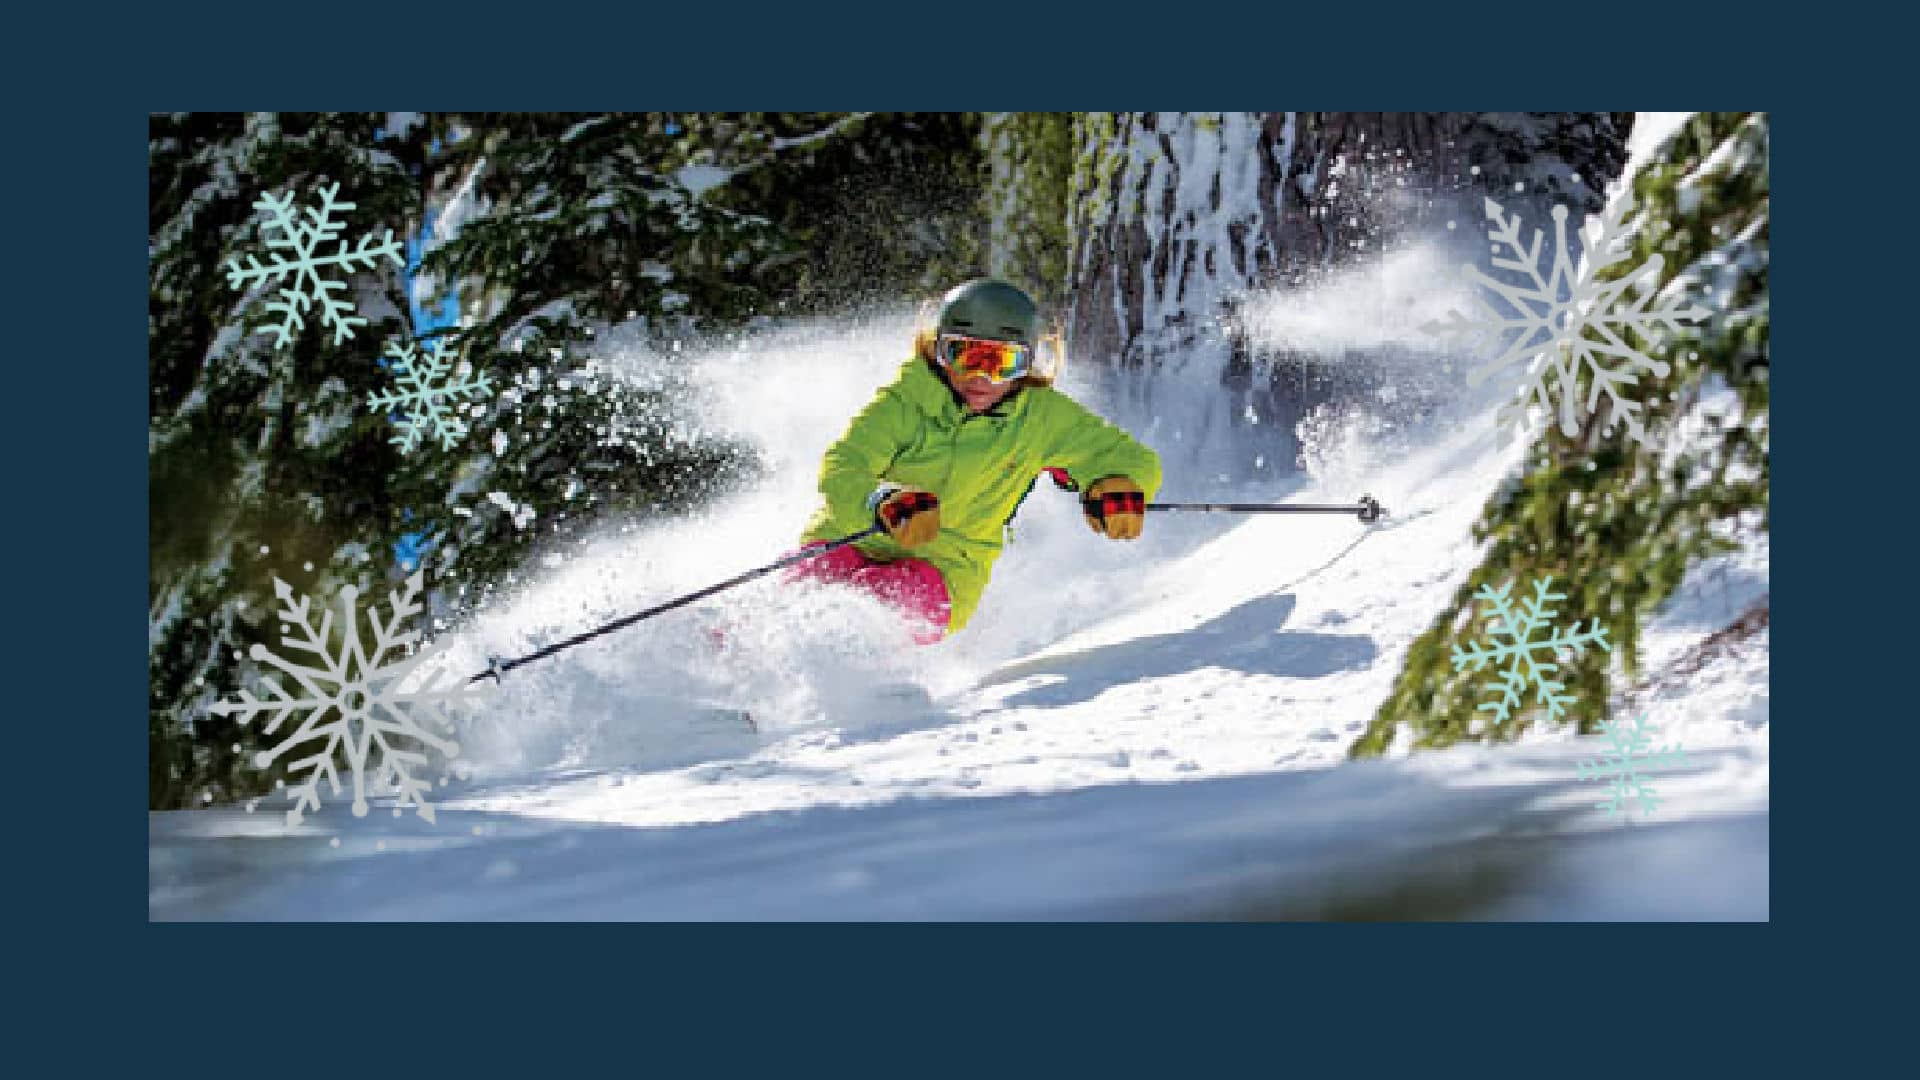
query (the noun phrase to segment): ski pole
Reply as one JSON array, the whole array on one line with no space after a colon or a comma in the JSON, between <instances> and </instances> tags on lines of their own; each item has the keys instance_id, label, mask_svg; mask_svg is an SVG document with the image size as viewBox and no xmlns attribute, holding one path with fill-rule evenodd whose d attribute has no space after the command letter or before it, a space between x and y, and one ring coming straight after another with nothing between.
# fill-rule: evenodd
<instances>
[{"instance_id":1,"label":"ski pole","mask_svg":"<svg viewBox=\"0 0 1920 1080\"><path fill-rule=\"evenodd\" d=\"M1267 504L1243 503L1147 503L1144 508L1149 511L1178 511L1252 513L1315 513L1356 514L1361 522L1370 524L1380 519L1386 512L1371 495L1363 495L1356 504Z\"/></svg>"},{"instance_id":2,"label":"ski pole","mask_svg":"<svg viewBox=\"0 0 1920 1080\"><path fill-rule=\"evenodd\" d=\"M614 631L758 578L789 565L826 553L880 532L880 527L876 525L863 530L792 554L729 579L621 618L547 646L527 655L509 660L490 658L489 669L469 677L469 684L491 677L498 684L506 672Z\"/></svg>"}]
</instances>

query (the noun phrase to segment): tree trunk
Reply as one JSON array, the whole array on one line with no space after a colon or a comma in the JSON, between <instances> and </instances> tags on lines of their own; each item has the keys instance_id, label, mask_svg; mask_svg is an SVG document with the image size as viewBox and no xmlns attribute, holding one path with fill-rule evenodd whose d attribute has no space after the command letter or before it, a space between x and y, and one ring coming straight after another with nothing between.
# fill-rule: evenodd
<instances>
[{"instance_id":1,"label":"tree trunk","mask_svg":"<svg viewBox=\"0 0 1920 1080\"><path fill-rule=\"evenodd\" d=\"M1257 355L1236 328L1236 312L1250 293L1300 287L1447 221L1479 223L1484 195L1543 220L1550 204L1568 201L1579 215L1599 209L1605 186L1622 168L1631 113L1316 113L1080 113L1075 122L1076 157L1069 200L1067 331L1071 356L1118 372L1176 369L1225 384L1230 423L1279 421L1280 431L1333 389L1313 368L1329 358L1293 353ZM1477 230L1461 230L1451 239L1462 246Z\"/></svg>"}]
</instances>

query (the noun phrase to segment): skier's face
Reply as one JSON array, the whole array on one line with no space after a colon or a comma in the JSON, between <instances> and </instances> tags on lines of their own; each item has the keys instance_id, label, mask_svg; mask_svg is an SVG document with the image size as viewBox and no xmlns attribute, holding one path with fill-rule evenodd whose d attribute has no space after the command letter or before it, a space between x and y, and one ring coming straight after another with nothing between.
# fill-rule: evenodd
<instances>
[{"instance_id":1,"label":"skier's face","mask_svg":"<svg viewBox=\"0 0 1920 1080\"><path fill-rule=\"evenodd\" d=\"M1017 384L1013 382L996 383L982 375L952 376L956 390L965 401L969 409L974 412L983 412L991 408L1009 394Z\"/></svg>"}]
</instances>

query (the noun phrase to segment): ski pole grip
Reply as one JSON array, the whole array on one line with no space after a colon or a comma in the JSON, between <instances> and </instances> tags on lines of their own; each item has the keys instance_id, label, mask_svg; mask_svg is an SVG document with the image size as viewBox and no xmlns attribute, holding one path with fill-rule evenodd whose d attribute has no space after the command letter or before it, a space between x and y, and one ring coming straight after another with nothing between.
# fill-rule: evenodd
<instances>
[{"instance_id":1,"label":"ski pole grip","mask_svg":"<svg viewBox=\"0 0 1920 1080\"><path fill-rule=\"evenodd\" d=\"M1384 511L1378 501L1369 495L1363 495L1359 501L1358 517L1363 524L1371 524L1377 521L1384 515Z\"/></svg>"}]
</instances>

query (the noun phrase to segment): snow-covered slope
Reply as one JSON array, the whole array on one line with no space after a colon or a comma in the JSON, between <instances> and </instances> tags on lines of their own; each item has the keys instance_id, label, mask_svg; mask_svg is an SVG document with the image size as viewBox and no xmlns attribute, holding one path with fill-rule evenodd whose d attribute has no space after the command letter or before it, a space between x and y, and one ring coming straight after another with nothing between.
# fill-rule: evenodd
<instances>
[{"instance_id":1,"label":"snow-covered slope","mask_svg":"<svg viewBox=\"0 0 1920 1080\"><path fill-rule=\"evenodd\" d=\"M437 792L437 823L380 812L355 820L339 802L289 831L276 803L151 815L149 904L152 918L1767 918L1767 634L1701 643L1766 590L1765 544L1697 573L1648 637L1650 679L1634 700L1688 750L1688 763L1656 778L1660 809L1622 822L1597 810L1606 786L1578 775L1600 741L1547 732L1514 748L1468 748L1353 764L1344 753L1386 693L1406 648L1464 579L1477 557L1469 526L1519 450L1496 448L1490 408L1475 401L1424 422L1356 415L1333 425L1314 461L1324 483L1241 496L1349 502L1365 487L1392 511L1378 527L1338 517L1155 517L1137 544L1110 544L1086 530L1070 497L1037 487L976 622L951 642L915 651L873 606L835 591L803 592L764 581L522 670L463 734L465 775ZM456 632L463 671L777 556L806 513L817 455L898 357L906 323L884 320L787 338L706 360L711 416L761 431L773 470L765 487L701 519L603 538ZM1169 462L1167 499L1203 494L1205 464L1255 447L1210 445L1162 427L1151 437ZM751 707L764 732L755 736L703 717L695 701ZM1163 417L1182 413L1175 400L1193 377L1158 388Z\"/></svg>"}]
</instances>

